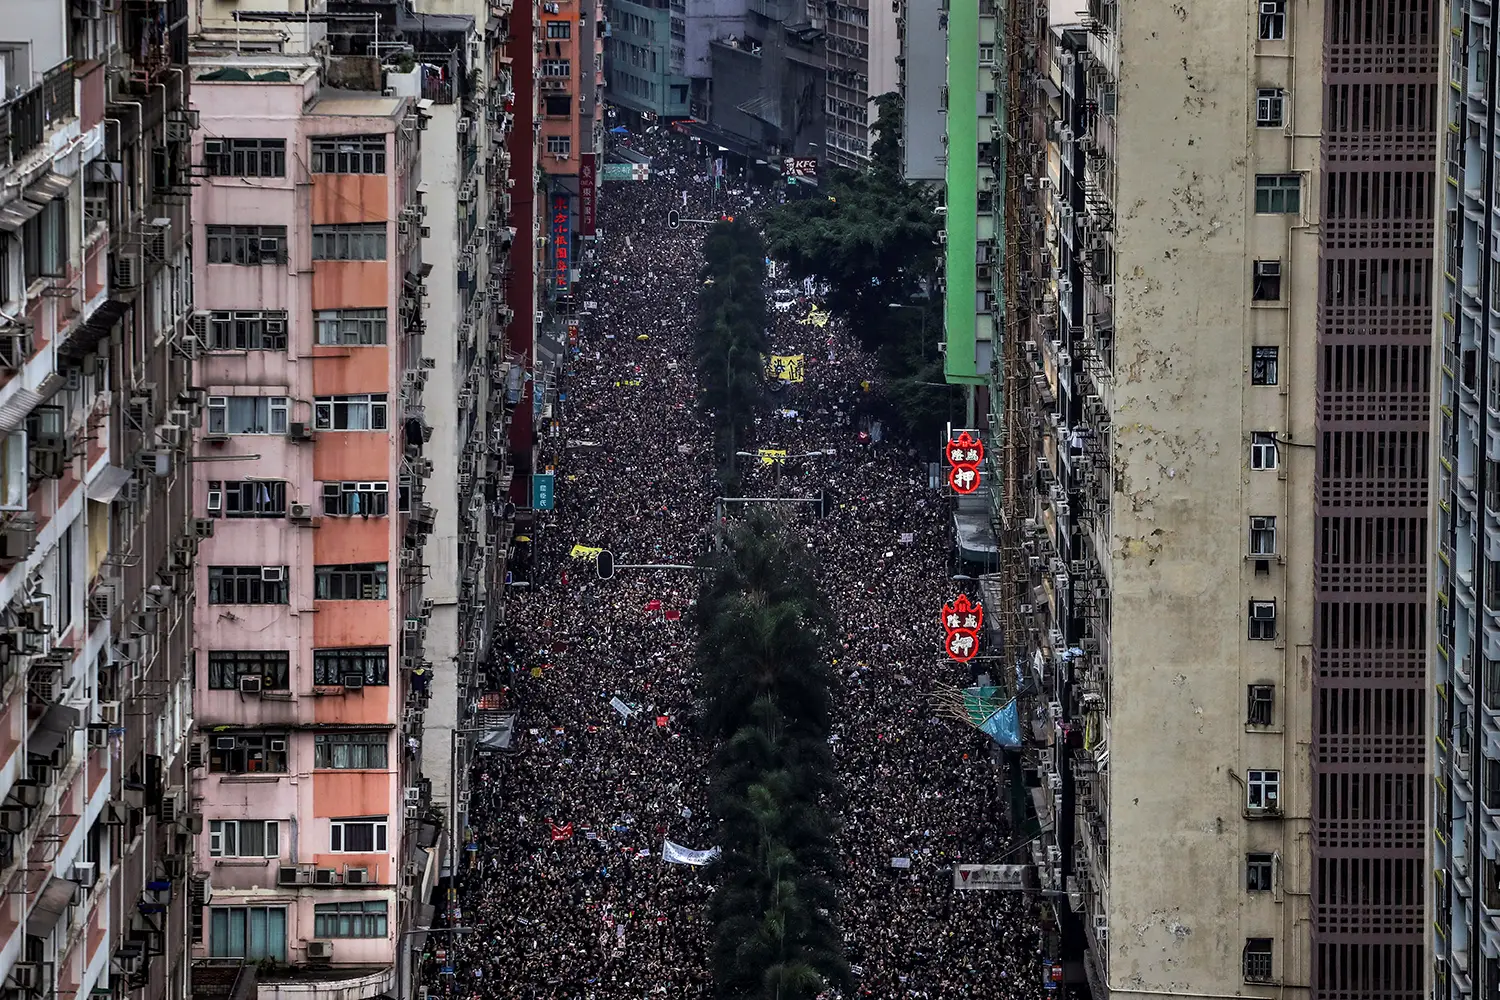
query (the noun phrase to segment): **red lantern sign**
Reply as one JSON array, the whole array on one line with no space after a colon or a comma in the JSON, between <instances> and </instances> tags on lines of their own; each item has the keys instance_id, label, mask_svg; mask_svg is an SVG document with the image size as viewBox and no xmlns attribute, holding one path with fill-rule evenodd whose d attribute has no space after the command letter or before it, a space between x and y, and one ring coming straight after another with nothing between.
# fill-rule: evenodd
<instances>
[{"instance_id":1,"label":"red lantern sign","mask_svg":"<svg viewBox=\"0 0 1500 1000\"><path fill-rule=\"evenodd\" d=\"M950 464L949 484L956 493L969 494L977 490L980 480L978 468L984 457L984 449L982 441L965 430L957 438L949 440L946 450L946 456Z\"/></svg>"},{"instance_id":2,"label":"red lantern sign","mask_svg":"<svg viewBox=\"0 0 1500 1000\"><path fill-rule=\"evenodd\" d=\"M945 650L948 656L957 662L967 662L977 654L979 646L979 633L983 620L983 609L981 604L971 601L967 595L960 594L956 599L943 607L941 621L945 631Z\"/></svg>"}]
</instances>

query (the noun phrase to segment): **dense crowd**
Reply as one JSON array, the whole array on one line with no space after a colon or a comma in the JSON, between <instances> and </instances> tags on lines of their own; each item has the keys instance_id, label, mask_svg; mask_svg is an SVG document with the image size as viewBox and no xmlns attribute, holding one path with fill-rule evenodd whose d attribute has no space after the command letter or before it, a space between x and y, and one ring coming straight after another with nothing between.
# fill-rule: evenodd
<instances>
[{"instance_id":1,"label":"dense crowd","mask_svg":"<svg viewBox=\"0 0 1500 1000\"><path fill-rule=\"evenodd\" d=\"M716 178L685 139L664 130L629 142L654 158L651 182L611 184L600 197L601 239L585 270L580 298L591 303L562 381L565 452L558 467L557 508L535 530L532 587L511 594L505 642L507 701L519 714L511 752L482 758L472 778L471 838L458 895L462 924L475 929L446 943L452 973L428 982L438 994L488 1000L565 1000L708 996L706 903L712 892L714 867L663 863L664 841L695 850L715 847L715 823L705 807L709 750L694 733L692 604L698 580L692 570L621 568L613 580L596 580L590 549L609 548L620 566L694 563L709 542L718 515L710 433L696 409L692 341L703 223L667 227L668 210L690 220L754 211L770 194L739 181ZM813 496L826 486L834 506L822 519L805 503L785 511L821 562L821 583L839 622L834 748L846 799L840 843L847 867L840 914L859 997L1041 997L1042 993L1032 902L1007 892L953 890L952 864L995 861L1008 847L1000 770L984 738L937 717L929 696L936 685L969 683L970 670L942 659L936 612L952 594L947 500L928 487L925 461L880 426L877 368L805 295L774 316L774 354L801 358L800 381L778 384L739 465L750 496Z\"/></svg>"}]
</instances>

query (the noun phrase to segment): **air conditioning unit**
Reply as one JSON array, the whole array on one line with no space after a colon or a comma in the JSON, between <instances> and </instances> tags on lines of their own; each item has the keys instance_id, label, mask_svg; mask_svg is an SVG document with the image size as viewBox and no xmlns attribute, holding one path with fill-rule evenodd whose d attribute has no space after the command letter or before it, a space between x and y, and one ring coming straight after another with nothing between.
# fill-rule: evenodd
<instances>
[{"instance_id":1,"label":"air conditioning unit","mask_svg":"<svg viewBox=\"0 0 1500 1000\"><path fill-rule=\"evenodd\" d=\"M422 791L419 786L410 786L405 789L405 802L410 803L420 802Z\"/></svg>"},{"instance_id":2,"label":"air conditioning unit","mask_svg":"<svg viewBox=\"0 0 1500 1000\"><path fill-rule=\"evenodd\" d=\"M87 745L89 749L100 749L105 748L108 744L108 728L101 725L91 725L87 727Z\"/></svg>"},{"instance_id":3,"label":"air conditioning unit","mask_svg":"<svg viewBox=\"0 0 1500 1000\"><path fill-rule=\"evenodd\" d=\"M289 519L296 521L308 521L312 519L313 515L313 509L312 505L303 503L292 503L289 508Z\"/></svg>"},{"instance_id":4,"label":"air conditioning unit","mask_svg":"<svg viewBox=\"0 0 1500 1000\"><path fill-rule=\"evenodd\" d=\"M365 685L365 679L363 674L357 673L349 673L343 675L342 680L343 687L347 690L361 690Z\"/></svg>"},{"instance_id":5,"label":"air conditioning unit","mask_svg":"<svg viewBox=\"0 0 1500 1000\"><path fill-rule=\"evenodd\" d=\"M344 871L344 882L348 885L362 885L370 883L369 869L365 867L346 867Z\"/></svg>"},{"instance_id":6,"label":"air conditioning unit","mask_svg":"<svg viewBox=\"0 0 1500 1000\"><path fill-rule=\"evenodd\" d=\"M111 262L111 279L113 284L120 289L130 289L138 287L140 275L139 270L139 258L133 254L121 253L115 253Z\"/></svg>"},{"instance_id":7,"label":"air conditioning unit","mask_svg":"<svg viewBox=\"0 0 1500 1000\"><path fill-rule=\"evenodd\" d=\"M97 862L75 862L72 866L70 879L85 888L91 888L97 883L98 869Z\"/></svg>"},{"instance_id":8,"label":"air conditioning unit","mask_svg":"<svg viewBox=\"0 0 1500 1000\"><path fill-rule=\"evenodd\" d=\"M287 437L293 441L312 441L314 434L312 428L305 422L299 421L290 422Z\"/></svg>"},{"instance_id":9,"label":"air conditioning unit","mask_svg":"<svg viewBox=\"0 0 1500 1000\"><path fill-rule=\"evenodd\" d=\"M328 868L317 868L314 874L314 884L324 886L340 884L340 873L334 869Z\"/></svg>"},{"instance_id":10,"label":"air conditioning unit","mask_svg":"<svg viewBox=\"0 0 1500 1000\"><path fill-rule=\"evenodd\" d=\"M273 567L267 566L261 568L261 580L264 582L283 582L285 577L285 567Z\"/></svg>"},{"instance_id":11,"label":"air conditioning unit","mask_svg":"<svg viewBox=\"0 0 1500 1000\"><path fill-rule=\"evenodd\" d=\"M295 866L278 866L277 885L290 886L306 884L310 881L308 870Z\"/></svg>"},{"instance_id":12,"label":"air conditioning unit","mask_svg":"<svg viewBox=\"0 0 1500 1000\"><path fill-rule=\"evenodd\" d=\"M260 694L263 688L263 677L259 675L250 675L249 674L238 677L240 694Z\"/></svg>"},{"instance_id":13,"label":"air conditioning unit","mask_svg":"<svg viewBox=\"0 0 1500 1000\"><path fill-rule=\"evenodd\" d=\"M271 752L286 752L287 748L287 740L283 738L281 739L272 739L268 741L268 745Z\"/></svg>"},{"instance_id":14,"label":"air conditioning unit","mask_svg":"<svg viewBox=\"0 0 1500 1000\"><path fill-rule=\"evenodd\" d=\"M324 961L331 960L333 952L333 943L328 941L307 941L306 946L306 956L309 960Z\"/></svg>"},{"instance_id":15,"label":"air conditioning unit","mask_svg":"<svg viewBox=\"0 0 1500 1000\"><path fill-rule=\"evenodd\" d=\"M7 979L7 984L18 990L29 992L38 992L42 986L41 966L37 963L21 962L13 966Z\"/></svg>"},{"instance_id":16,"label":"air conditioning unit","mask_svg":"<svg viewBox=\"0 0 1500 1000\"><path fill-rule=\"evenodd\" d=\"M169 824L176 823L183 807L182 792L174 791L162 796L159 807L159 817L162 823Z\"/></svg>"},{"instance_id":17,"label":"air conditioning unit","mask_svg":"<svg viewBox=\"0 0 1500 1000\"><path fill-rule=\"evenodd\" d=\"M112 727L117 727L121 725L122 713L121 703L117 701L100 702L100 718L101 722Z\"/></svg>"},{"instance_id":18,"label":"air conditioning unit","mask_svg":"<svg viewBox=\"0 0 1500 1000\"><path fill-rule=\"evenodd\" d=\"M238 746L236 737L215 737L215 749L222 751L228 751L233 750Z\"/></svg>"}]
</instances>

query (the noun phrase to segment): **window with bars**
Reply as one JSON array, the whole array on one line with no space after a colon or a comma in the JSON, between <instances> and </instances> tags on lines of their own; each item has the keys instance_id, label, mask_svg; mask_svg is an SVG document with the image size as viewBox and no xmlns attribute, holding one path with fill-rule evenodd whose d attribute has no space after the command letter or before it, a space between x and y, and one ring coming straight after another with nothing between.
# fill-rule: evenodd
<instances>
[{"instance_id":1,"label":"window with bars","mask_svg":"<svg viewBox=\"0 0 1500 1000\"><path fill-rule=\"evenodd\" d=\"M208 350L220 351L287 350L288 314L284 311L214 311L208 315Z\"/></svg>"},{"instance_id":2,"label":"window with bars","mask_svg":"<svg viewBox=\"0 0 1500 1000\"><path fill-rule=\"evenodd\" d=\"M386 900L370 900L366 901L349 901L315 904L315 917L314 936L318 938L385 938L388 932L388 913Z\"/></svg>"},{"instance_id":3,"label":"window with bars","mask_svg":"<svg viewBox=\"0 0 1500 1000\"><path fill-rule=\"evenodd\" d=\"M383 345L387 343L387 310L383 308L373 309L350 309L322 310L314 313L317 343L321 345L360 346Z\"/></svg>"},{"instance_id":4,"label":"window with bars","mask_svg":"<svg viewBox=\"0 0 1500 1000\"><path fill-rule=\"evenodd\" d=\"M540 75L544 77L557 78L565 78L571 76L571 60L547 59L541 61Z\"/></svg>"},{"instance_id":5,"label":"window with bars","mask_svg":"<svg viewBox=\"0 0 1500 1000\"><path fill-rule=\"evenodd\" d=\"M234 177L285 177L285 140L266 138L211 138L204 140L205 165L210 176Z\"/></svg>"},{"instance_id":6,"label":"window with bars","mask_svg":"<svg viewBox=\"0 0 1500 1000\"><path fill-rule=\"evenodd\" d=\"M384 731L365 732L317 733L314 738L314 769L384 769L388 768L390 734Z\"/></svg>"},{"instance_id":7,"label":"window with bars","mask_svg":"<svg viewBox=\"0 0 1500 1000\"><path fill-rule=\"evenodd\" d=\"M546 139L546 153L556 156L567 155L571 152L571 137L567 135L548 135Z\"/></svg>"},{"instance_id":8,"label":"window with bars","mask_svg":"<svg viewBox=\"0 0 1500 1000\"><path fill-rule=\"evenodd\" d=\"M209 843L211 857L269 858L279 856L279 822L274 820L215 820L210 822Z\"/></svg>"},{"instance_id":9,"label":"window with bars","mask_svg":"<svg viewBox=\"0 0 1500 1000\"><path fill-rule=\"evenodd\" d=\"M388 428L388 404L386 394L359 394L316 397L314 401L314 427L319 430L353 431L384 430Z\"/></svg>"},{"instance_id":10,"label":"window with bars","mask_svg":"<svg viewBox=\"0 0 1500 1000\"><path fill-rule=\"evenodd\" d=\"M1273 941L1269 938L1248 938L1243 953L1243 969L1244 979L1248 982L1270 982L1273 975Z\"/></svg>"},{"instance_id":11,"label":"window with bars","mask_svg":"<svg viewBox=\"0 0 1500 1000\"><path fill-rule=\"evenodd\" d=\"M1254 346L1252 350L1251 381L1255 386L1274 386L1279 384L1279 346Z\"/></svg>"},{"instance_id":12,"label":"window with bars","mask_svg":"<svg viewBox=\"0 0 1500 1000\"><path fill-rule=\"evenodd\" d=\"M248 266L259 266L287 261L287 226L225 225L209 225L205 227L206 245L206 263Z\"/></svg>"},{"instance_id":13,"label":"window with bars","mask_svg":"<svg viewBox=\"0 0 1500 1000\"><path fill-rule=\"evenodd\" d=\"M271 605L288 603L287 566L212 566L208 568L209 604Z\"/></svg>"},{"instance_id":14,"label":"window with bars","mask_svg":"<svg viewBox=\"0 0 1500 1000\"><path fill-rule=\"evenodd\" d=\"M264 690L289 690L289 652L282 650L236 650L232 651L211 651L208 655L208 688L216 690L238 690L239 679L244 676L260 677Z\"/></svg>"},{"instance_id":15,"label":"window with bars","mask_svg":"<svg viewBox=\"0 0 1500 1000\"><path fill-rule=\"evenodd\" d=\"M289 398L281 396L269 397L247 396L209 396L207 408L208 412L207 431L210 435L221 434L286 434L288 429Z\"/></svg>"},{"instance_id":16,"label":"window with bars","mask_svg":"<svg viewBox=\"0 0 1500 1000\"><path fill-rule=\"evenodd\" d=\"M286 482L250 480L246 481L208 481L207 511L211 517L241 518L272 518L285 517L287 512L287 486Z\"/></svg>"},{"instance_id":17,"label":"window with bars","mask_svg":"<svg viewBox=\"0 0 1500 1000\"><path fill-rule=\"evenodd\" d=\"M314 685L344 685L347 678L358 677L365 686L387 686L389 682L389 647L366 647L361 648L323 649L313 650Z\"/></svg>"},{"instance_id":18,"label":"window with bars","mask_svg":"<svg viewBox=\"0 0 1500 1000\"><path fill-rule=\"evenodd\" d=\"M312 233L312 258L317 261L384 261L387 254L387 225L383 223L343 224L314 226Z\"/></svg>"},{"instance_id":19,"label":"window with bars","mask_svg":"<svg viewBox=\"0 0 1500 1000\"><path fill-rule=\"evenodd\" d=\"M382 135L359 135L313 139L311 146L312 172L335 174L386 174L386 138Z\"/></svg>"},{"instance_id":20,"label":"window with bars","mask_svg":"<svg viewBox=\"0 0 1500 1000\"><path fill-rule=\"evenodd\" d=\"M384 600L388 598L387 563L316 565L314 579L315 587L314 600Z\"/></svg>"},{"instance_id":21,"label":"window with bars","mask_svg":"<svg viewBox=\"0 0 1500 1000\"><path fill-rule=\"evenodd\" d=\"M270 773L287 773L289 760L287 736L283 733L252 733L224 734L208 735L209 772L214 773L237 774Z\"/></svg>"},{"instance_id":22,"label":"window with bars","mask_svg":"<svg viewBox=\"0 0 1500 1000\"><path fill-rule=\"evenodd\" d=\"M325 514L331 516L347 516L376 517L387 516L389 512L388 482L378 482L341 481L323 483L323 505Z\"/></svg>"}]
</instances>

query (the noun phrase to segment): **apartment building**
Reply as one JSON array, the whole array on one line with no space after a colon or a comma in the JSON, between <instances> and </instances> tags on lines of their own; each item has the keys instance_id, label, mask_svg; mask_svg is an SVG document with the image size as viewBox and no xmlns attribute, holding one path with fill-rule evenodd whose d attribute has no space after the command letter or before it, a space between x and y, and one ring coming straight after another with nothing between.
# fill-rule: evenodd
<instances>
[{"instance_id":1,"label":"apartment building","mask_svg":"<svg viewBox=\"0 0 1500 1000\"><path fill-rule=\"evenodd\" d=\"M1500 566L1494 552L1500 505L1500 449L1494 441L1500 404L1500 351L1491 332L1500 292L1496 285L1500 246L1492 214L1496 201L1492 161L1497 152L1492 113L1497 101L1490 5L1443 4L1441 24L1449 29L1440 106L1447 115L1438 154L1443 157L1442 190L1446 222L1440 247L1442 310L1437 326L1438 399L1434 563L1435 613L1432 673L1434 713L1431 867L1433 996L1440 1000L1494 996L1500 989L1500 932L1492 916L1500 906L1500 832L1495 818L1500 807L1500 756L1492 744L1500 702Z\"/></svg>"},{"instance_id":2,"label":"apartment building","mask_svg":"<svg viewBox=\"0 0 1500 1000\"><path fill-rule=\"evenodd\" d=\"M1077 996L1229 995L1387 1000L1422 996L1426 977L1423 807L1427 481L1438 9L1420 2L1295 4L1271 0L1246 8L1054 3L1039 11L956 0L949 7L947 103L947 378L969 386L975 424L989 426L991 515L1000 567L986 582L1002 647L1013 651L1034 711L1027 755L1040 834L1034 848L1054 918L1045 949L1052 977Z\"/></svg>"},{"instance_id":3,"label":"apartment building","mask_svg":"<svg viewBox=\"0 0 1500 1000\"><path fill-rule=\"evenodd\" d=\"M395 95L377 62L359 55L262 53L194 57L194 97L201 119L192 150L201 175L193 203L199 382L207 392L207 415L197 433L193 509L213 530L199 551L192 799L204 819L197 852L213 897L195 916L195 952L207 967L220 960L255 962L262 990L277 982L308 996L375 997L403 989L406 931L427 924L438 827L421 773L422 623L427 619L425 541L436 519L425 489L432 467L419 373L434 370L423 341L429 269L421 259L424 184L418 156L432 103L463 83L447 65L422 64L424 99Z\"/></svg>"},{"instance_id":4,"label":"apartment building","mask_svg":"<svg viewBox=\"0 0 1500 1000\"><path fill-rule=\"evenodd\" d=\"M690 97L692 82L686 74L687 9L685 0L648 0L639 4L628 0L613 0L609 5L610 36L607 43L606 62L610 98L618 107L641 114L670 118L681 118L690 116Z\"/></svg>"},{"instance_id":5,"label":"apartment building","mask_svg":"<svg viewBox=\"0 0 1500 1000\"><path fill-rule=\"evenodd\" d=\"M823 155L833 165L854 168L866 166L870 159L870 127L876 114L873 99L898 89L901 74L897 60L902 42L895 9L883 3L866 0L835 0L826 4L809 2L807 6L813 25L825 31L826 68L824 121L826 126Z\"/></svg>"},{"instance_id":6,"label":"apartment building","mask_svg":"<svg viewBox=\"0 0 1500 1000\"><path fill-rule=\"evenodd\" d=\"M189 878L190 820L181 797L182 737L190 718L190 563L197 538L187 505L187 431L199 403L189 387L188 330L192 286L185 251L188 114L182 3L109 10L59 1L13 8L0 37L0 347L0 743L0 979L13 997L132 992L147 998L181 997L187 988L185 903L203 889Z\"/></svg>"}]
</instances>

